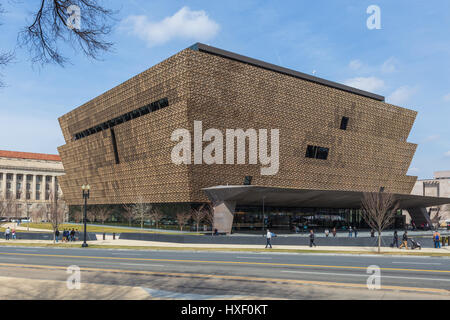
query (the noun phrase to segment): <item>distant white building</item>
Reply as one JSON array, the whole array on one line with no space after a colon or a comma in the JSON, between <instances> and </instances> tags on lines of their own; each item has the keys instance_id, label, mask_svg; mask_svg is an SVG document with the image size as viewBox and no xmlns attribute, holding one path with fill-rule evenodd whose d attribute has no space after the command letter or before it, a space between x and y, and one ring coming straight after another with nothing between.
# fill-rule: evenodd
<instances>
[{"instance_id":1,"label":"distant white building","mask_svg":"<svg viewBox=\"0 0 450 320\"><path fill-rule=\"evenodd\" d=\"M412 194L417 195L437 197L445 197L450 198L450 171L439 171L434 173L434 179L417 180L417 181L412 191ZM438 215L440 216L440 221L450 219L450 205L448 204L446 205L438 206L427 208L430 213L430 218L432 219ZM409 223L409 217L407 214L407 223Z\"/></svg>"},{"instance_id":2,"label":"distant white building","mask_svg":"<svg viewBox=\"0 0 450 320\"><path fill-rule=\"evenodd\" d=\"M21 218L30 217L31 210L45 206L49 206L51 195L57 194L59 198L63 195L58 183L58 177L64 174L64 169L59 155L40 154L23 152L5 151L0 150L0 199L2 203L9 202L14 204L3 215L10 218Z\"/></svg>"}]
</instances>

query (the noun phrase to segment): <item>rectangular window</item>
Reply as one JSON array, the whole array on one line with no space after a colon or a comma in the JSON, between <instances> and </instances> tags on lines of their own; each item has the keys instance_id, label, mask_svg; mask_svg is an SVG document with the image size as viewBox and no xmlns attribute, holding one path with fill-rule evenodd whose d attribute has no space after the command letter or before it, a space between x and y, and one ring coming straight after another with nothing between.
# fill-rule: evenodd
<instances>
[{"instance_id":1,"label":"rectangular window","mask_svg":"<svg viewBox=\"0 0 450 320\"><path fill-rule=\"evenodd\" d=\"M246 176L244 180L244 185L251 185L252 180L252 176Z\"/></svg>"},{"instance_id":2,"label":"rectangular window","mask_svg":"<svg viewBox=\"0 0 450 320\"><path fill-rule=\"evenodd\" d=\"M7 174L6 180L7 179L8 180L12 180L13 178L13 174Z\"/></svg>"},{"instance_id":3,"label":"rectangular window","mask_svg":"<svg viewBox=\"0 0 450 320\"><path fill-rule=\"evenodd\" d=\"M40 192L36 192L36 199L34 200L40 200Z\"/></svg>"},{"instance_id":4,"label":"rectangular window","mask_svg":"<svg viewBox=\"0 0 450 320\"><path fill-rule=\"evenodd\" d=\"M349 118L347 117L342 117L340 128L342 130L346 130L348 125Z\"/></svg>"},{"instance_id":5,"label":"rectangular window","mask_svg":"<svg viewBox=\"0 0 450 320\"><path fill-rule=\"evenodd\" d=\"M9 182L6 183L6 187L9 191L11 188L11 183Z\"/></svg>"},{"instance_id":6,"label":"rectangular window","mask_svg":"<svg viewBox=\"0 0 450 320\"><path fill-rule=\"evenodd\" d=\"M318 147L310 145L307 146L306 157L309 158L316 158L317 149Z\"/></svg>"},{"instance_id":7,"label":"rectangular window","mask_svg":"<svg viewBox=\"0 0 450 320\"><path fill-rule=\"evenodd\" d=\"M308 144L305 157L308 158L312 158L316 159L327 160L329 152L329 148L322 147L309 145Z\"/></svg>"},{"instance_id":8,"label":"rectangular window","mask_svg":"<svg viewBox=\"0 0 450 320\"><path fill-rule=\"evenodd\" d=\"M318 159L327 160L328 156L329 150L328 148L320 147L318 149L316 158Z\"/></svg>"}]
</instances>

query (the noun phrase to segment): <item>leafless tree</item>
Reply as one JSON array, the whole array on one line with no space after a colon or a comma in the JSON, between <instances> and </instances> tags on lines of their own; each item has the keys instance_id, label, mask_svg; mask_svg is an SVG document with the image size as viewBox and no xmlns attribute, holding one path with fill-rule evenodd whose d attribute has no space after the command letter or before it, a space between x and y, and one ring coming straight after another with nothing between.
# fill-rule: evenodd
<instances>
[{"instance_id":1,"label":"leafless tree","mask_svg":"<svg viewBox=\"0 0 450 320\"><path fill-rule=\"evenodd\" d=\"M97 217L103 225L108 219L111 215L111 211L107 207L103 206L98 206L97 208L96 206L97 213Z\"/></svg>"},{"instance_id":2,"label":"leafless tree","mask_svg":"<svg viewBox=\"0 0 450 320\"><path fill-rule=\"evenodd\" d=\"M8 64L13 60L14 56L15 55L11 52L3 52L1 53L0 54L0 69L7 65ZM2 4L0 4L0 15L4 13L4 11L2 7ZM4 87L4 83L0 80L0 87ZM0 79L1 77L2 76L0 73ZM0 26L2 25L0 22Z\"/></svg>"},{"instance_id":3,"label":"leafless tree","mask_svg":"<svg viewBox=\"0 0 450 320\"><path fill-rule=\"evenodd\" d=\"M39 205L36 205L31 211L31 220L36 223L37 222L41 222L44 218L46 215L46 210L43 206Z\"/></svg>"},{"instance_id":4,"label":"leafless tree","mask_svg":"<svg viewBox=\"0 0 450 320\"><path fill-rule=\"evenodd\" d=\"M97 213L98 215L97 207L93 206L88 206L87 209L87 219L92 223L96 221L97 219Z\"/></svg>"},{"instance_id":5,"label":"leafless tree","mask_svg":"<svg viewBox=\"0 0 450 320\"><path fill-rule=\"evenodd\" d=\"M104 40L104 37L111 33L111 23L113 19L114 12L101 5L99 0L41 0L36 12L33 13L33 18L31 24L25 27L19 34L19 45L27 47L32 57L32 62L42 64L51 63L55 63L63 66L68 60L61 53L59 45L62 42L69 44L76 50L80 51L90 58L97 59L101 52L105 52L111 49L112 43ZM77 12L70 9L79 8L81 23L80 28L74 27L73 18Z\"/></svg>"},{"instance_id":6,"label":"leafless tree","mask_svg":"<svg viewBox=\"0 0 450 320\"><path fill-rule=\"evenodd\" d=\"M199 229L199 226L201 222L205 217L206 213L205 212L205 205L203 205L198 208L195 208L191 210L191 216L196 226L196 230L198 233Z\"/></svg>"},{"instance_id":7,"label":"leafless tree","mask_svg":"<svg viewBox=\"0 0 450 320\"><path fill-rule=\"evenodd\" d=\"M152 208L151 204L144 203L144 201L143 197L139 197L137 203L133 205L134 209L133 211L134 219L140 222L141 229L143 229L145 220L150 218Z\"/></svg>"},{"instance_id":8,"label":"leafless tree","mask_svg":"<svg viewBox=\"0 0 450 320\"><path fill-rule=\"evenodd\" d=\"M181 231L183 231L183 228L187 222L188 222L191 217L190 213L185 211L181 211L176 214L177 222L179 226Z\"/></svg>"},{"instance_id":9,"label":"leafless tree","mask_svg":"<svg viewBox=\"0 0 450 320\"><path fill-rule=\"evenodd\" d=\"M134 211L135 209L133 204L123 204L122 206L123 208L122 215L128 222L129 226L131 226L131 221L133 220L134 216Z\"/></svg>"},{"instance_id":10,"label":"leafless tree","mask_svg":"<svg viewBox=\"0 0 450 320\"><path fill-rule=\"evenodd\" d=\"M72 215L73 220L75 223L79 223L82 222L83 218L83 213L81 209L79 208L75 208Z\"/></svg>"},{"instance_id":11,"label":"leafless tree","mask_svg":"<svg viewBox=\"0 0 450 320\"><path fill-rule=\"evenodd\" d=\"M213 235L214 229L214 211L213 207L209 204L208 204L203 207L204 212L204 220L211 228L211 235Z\"/></svg>"},{"instance_id":12,"label":"leafless tree","mask_svg":"<svg viewBox=\"0 0 450 320\"><path fill-rule=\"evenodd\" d=\"M5 211L5 217L10 219L15 217L17 213L18 210L17 205L17 201L14 194L10 193L8 193L4 201Z\"/></svg>"},{"instance_id":13,"label":"leafless tree","mask_svg":"<svg viewBox=\"0 0 450 320\"><path fill-rule=\"evenodd\" d=\"M382 231L393 223L395 213L399 208L398 203L393 195L393 194L381 192L369 192L363 194L362 204L361 209L361 213L363 218L369 226L378 233L378 251L380 254L381 248L381 237Z\"/></svg>"},{"instance_id":14,"label":"leafless tree","mask_svg":"<svg viewBox=\"0 0 450 320\"><path fill-rule=\"evenodd\" d=\"M53 233L53 238L54 244L56 240L55 236L55 232L60 224L64 224L64 220L67 210L67 206L63 199L54 195L52 191L50 194L50 201L51 201L49 205L47 205L46 216L47 222L51 224L52 229Z\"/></svg>"},{"instance_id":15,"label":"leafless tree","mask_svg":"<svg viewBox=\"0 0 450 320\"><path fill-rule=\"evenodd\" d=\"M0 198L0 217L6 217L7 211L7 200L4 195L1 195Z\"/></svg>"},{"instance_id":16,"label":"leafless tree","mask_svg":"<svg viewBox=\"0 0 450 320\"><path fill-rule=\"evenodd\" d=\"M159 225L160 220L164 217L164 215L158 208L154 208L151 210L150 217L154 222L155 220L155 226L157 230Z\"/></svg>"}]
</instances>

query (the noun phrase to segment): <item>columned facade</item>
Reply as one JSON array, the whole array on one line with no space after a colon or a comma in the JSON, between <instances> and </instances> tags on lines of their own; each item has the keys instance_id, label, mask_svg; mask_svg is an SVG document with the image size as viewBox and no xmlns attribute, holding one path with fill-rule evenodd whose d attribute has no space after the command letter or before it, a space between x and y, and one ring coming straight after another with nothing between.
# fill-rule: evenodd
<instances>
[{"instance_id":1,"label":"columned facade","mask_svg":"<svg viewBox=\"0 0 450 320\"><path fill-rule=\"evenodd\" d=\"M37 210L50 204L52 195L56 194L60 199L62 196L62 192L58 184L58 177L64 174L64 168L58 155L51 155L20 152L4 151L0 151L0 200L5 208L1 213L4 218L29 218L33 210Z\"/></svg>"}]
</instances>

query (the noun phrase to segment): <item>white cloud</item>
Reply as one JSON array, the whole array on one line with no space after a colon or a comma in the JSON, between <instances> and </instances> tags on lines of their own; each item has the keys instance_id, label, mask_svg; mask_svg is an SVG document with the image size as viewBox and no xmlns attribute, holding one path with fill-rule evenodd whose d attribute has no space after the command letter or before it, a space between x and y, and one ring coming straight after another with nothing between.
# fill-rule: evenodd
<instances>
[{"instance_id":1,"label":"white cloud","mask_svg":"<svg viewBox=\"0 0 450 320\"><path fill-rule=\"evenodd\" d=\"M396 67L397 61L392 57L385 61L381 67L381 71L384 73L392 73L396 71Z\"/></svg>"},{"instance_id":2,"label":"white cloud","mask_svg":"<svg viewBox=\"0 0 450 320\"><path fill-rule=\"evenodd\" d=\"M352 70L359 70L363 65L361 61L357 59L355 60L350 61L349 66Z\"/></svg>"},{"instance_id":3,"label":"white cloud","mask_svg":"<svg viewBox=\"0 0 450 320\"><path fill-rule=\"evenodd\" d=\"M142 15L138 16L130 16L122 21L122 28L127 29L133 34L146 41L149 46L160 45L170 41L175 38L186 39L197 41L206 41L212 39L218 32L220 27L216 22L209 18L206 12L202 10L198 11L194 11L185 6L173 15L165 18L158 22L150 22L147 17Z\"/></svg>"},{"instance_id":4,"label":"white cloud","mask_svg":"<svg viewBox=\"0 0 450 320\"><path fill-rule=\"evenodd\" d=\"M358 77L350 79L349 79L343 82L345 83L343 84L363 90L371 92L376 91L383 88L384 86L384 81L375 77Z\"/></svg>"},{"instance_id":5,"label":"white cloud","mask_svg":"<svg viewBox=\"0 0 450 320\"><path fill-rule=\"evenodd\" d=\"M444 101L449 102L450 102L450 93L448 94L443 97L443 99Z\"/></svg>"},{"instance_id":6,"label":"white cloud","mask_svg":"<svg viewBox=\"0 0 450 320\"><path fill-rule=\"evenodd\" d=\"M440 135L436 134L437 135L430 135L425 138L421 141L423 143L435 141L440 139Z\"/></svg>"},{"instance_id":7,"label":"white cloud","mask_svg":"<svg viewBox=\"0 0 450 320\"><path fill-rule=\"evenodd\" d=\"M392 104L401 104L406 102L414 95L417 90L416 88L412 88L408 86L402 86L394 91L387 99L387 103L388 102Z\"/></svg>"}]
</instances>

